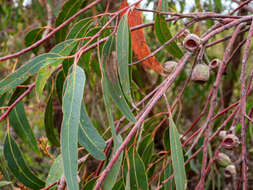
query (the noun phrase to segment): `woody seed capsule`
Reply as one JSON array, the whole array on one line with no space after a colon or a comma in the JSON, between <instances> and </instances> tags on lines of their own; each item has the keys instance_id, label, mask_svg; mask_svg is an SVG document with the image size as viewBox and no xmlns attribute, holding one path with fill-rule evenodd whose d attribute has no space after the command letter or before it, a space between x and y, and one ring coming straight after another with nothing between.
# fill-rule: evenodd
<instances>
[{"instance_id":1,"label":"woody seed capsule","mask_svg":"<svg viewBox=\"0 0 253 190\"><path fill-rule=\"evenodd\" d=\"M211 70L218 71L219 65L221 65L221 60L216 58L217 59L213 59L210 63L209 66Z\"/></svg>"},{"instance_id":2,"label":"woody seed capsule","mask_svg":"<svg viewBox=\"0 0 253 190\"><path fill-rule=\"evenodd\" d=\"M234 177L236 174L236 170L235 165L231 165L233 164L229 165L225 168L224 175L226 178Z\"/></svg>"},{"instance_id":3,"label":"woody seed capsule","mask_svg":"<svg viewBox=\"0 0 253 190\"><path fill-rule=\"evenodd\" d=\"M176 67L178 63L174 61L168 61L164 63L164 68L166 72L171 73Z\"/></svg>"},{"instance_id":4,"label":"woody seed capsule","mask_svg":"<svg viewBox=\"0 0 253 190\"><path fill-rule=\"evenodd\" d=\"M226 136L223 141L223 147L227 149L231 149L237 147L240 142L238 137L233 134L230 134Z\"/></svg>"},{"instance_id":5,"label":"woody seed capsule","mask_svg":"<svg viewBox=\"0 0 253 190\"><path fill-rule=\"evenodd\" d=\"M191 78L192 81L200 83L203 83L209 80L210 73L209 68L207 65L202 63L203 64L198 64L194 67Z\"/></svg>"},{"instance_id":6,"label":"woody seed capsule","mask_svg":"<svg viewBox=\"0 0 253 190\"><path fill-rule=\"evenodd\" d=\"M191 52L195 52L199 47L201 43L200 39L197 35L193 34L188 34L184 40L183 45L185 49Z\"/></svg>"},{"instance_id":7,"label":"woody seed capsule","mask_svg":"<svg viewBox=\"0 0 253 190\"><path fill-rule=\"evenodd\" d=\"M216 159L217 162L221 167L225 167L229 165L230 163L231 165L231 160L230 159L227 155L223 153L219 153Z\"/></svg>"}]
</instances>

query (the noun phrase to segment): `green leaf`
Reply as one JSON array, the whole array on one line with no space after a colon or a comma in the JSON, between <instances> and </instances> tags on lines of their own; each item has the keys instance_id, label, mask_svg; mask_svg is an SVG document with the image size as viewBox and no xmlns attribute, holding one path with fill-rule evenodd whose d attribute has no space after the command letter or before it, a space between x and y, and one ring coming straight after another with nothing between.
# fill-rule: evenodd
<instances>
[{"instance_id":1,"label":"green leaf","mask_svg":"<svg viewBox=\"0 0 253 190\"><path fill-rule=\"evenodd\" d=\"M12 184L14 182L8 181L0 181L0 187L2 187Z\"/></svg>"},{"instance_id":2,"label":"green leaf","mask_svg":"<svg viewBox=\"0 0 253 190\"><path fill-rule=\"evenodd\" d=\"M97 179L98 178L94 178L92 179L86 183L83 189L84 190L92 190L94 187L96 183Z\"/></svg>"},{"instance_id":3,"label":"green leaf","mask_svg":"<svg viewBox=\"0 0 253 190\"><path fill-rule=\"evenodd\" d=\"M83 94L85 81L85 75L83 70L77 65L73 65L65 82L66 88L63 97L63 105L62 107L64 116L61 131L61 148L63 160L64 168L64 176L65 176L68 188L74 190L78 189L77 174L78 164L77 166L78 153L77 149L78 135L78 129L80 118L81 103L83 98Z\"/></svg>"},{"instance_id":4,"label":"green leaf","mask_svg":"<svg viewBox=\"0 0 253 190\"><path fill-rule=\"evenodd\" d=\"M65 21L72 16L78 11L80 7L83 2L83 0L69 0L65 2L57 18L56 19L56 27L63 23ZM65 26L59 31L55 34L55 38L57 43L58 43L64 40L67 34L69 24Z\"/></svg>"},{"instance_id":5,"label":"green leaf","mask_svg":"<svg viewBox=\"0 0 253 190\"><path fill-rule=\"evenodd\" d=\"M116 182L112 189L113 190L127 190L127 188L125 188L124 183L124 181L122 177L117 183Z\"/></svg>"},{"instance_id":6,"label":"green leaf","mask_svg":"<svg viewBox=\"0 0 253 190\"><path fill-rule=\"evenodd\" d=\"M131 95L130 79L129 72L129 54L131 50L131 44L129 44L129 40L130 36L128 24L127 14L125 14L121 19L121 20L118 27L116 43L118 69L120 81L122 88L123 91L128 101L131 102L133 101Z\"/></svg>"},{"instance_id":7,"label":"green leaf","mask_svg":"<svg viewBox=\"0 0 253 190\"><path fill-rule=\"evenodd\" d=\"M26 143L31 147L31 149L37 153L39 153L39 151L36 139L30 126L25 113L24 106L22 102L19 102L13 109L10 113L9 116L10 124L13 128L17 135Z\"/></svg>"},{"instance_id":8,"label":"green leaf","mask_svg":"<svg viewBox=\"0 0 253 190\"><path fill-rule=\"evenodd\" d=\"M73 26L68 34L67 39L72 39L84 37L89 28L92 23L91 19L87 18L83 19L79 21Z\"/></svg>"},{"instance_id":9,"label":"green leaf","mask_svg":"<svg viewBox=\"0 0 253 190\"><path fill-rule=\"evenodd\" d=\"M52 49L51 49L50 53L53 53L58 54L62 56L68 56L76 46L78 44L78 40L74 39L69 39L71 40L67 40L62 42L58 44Z\"/></svg>"},{"instance_id":10,"label":"green leaf","mask_svg":"<svg viewBox=\"0 0 253 190\"><path fill-rule=\"evenodd\" d=\"M102 84L104 92L104 95L110 95L119 109L123 115L125 115L128 120L132 122L135 122L135 118L130 109L124 97L124 95L120 86L116 69L116 65L115 54L113 53L115 42L114 36L110 36L110 37L106 42L103 49L102 74L103 72Z\"/></svg>"},{"instance_id":11,"label":"green leaf","mask_svg":"<svg viewBox=\"0 0 253 190\"><path fill-rule=\"evenodd\" d=\"M62 155L61 155L57 156L57 157L54 162L51 166L50 171L49 169L49 173L46 180L46 186L50 186L49 185L54 183L55 182L60 179L63 174L63 166Z\"/></svg>"},{"instance_id":12,"label":"green leaf","mask_svg":"<svg viewBox=\"0 0 253 190\"><path fill-rule=\"evenodd\" d=\"M65 79L65 75L63 70L59 71L56 77L55 88L56 88L56 92L58 99L60 102L61 103L62 103L63 87Z\"/></svg>"},{"instance_id":13,"label":"green leaf","mask_svg":"<svg viewBox=\"0 0 253 190\"><path fill-rule=\"evenodd\" d=\"M171 162L170 164L169 162L163 173L163 180L166 180L168 178L172 175L173 175L173 170ZM173 177L172 179L165 184L164 185L164 190L168 190L175 189L175 185ZM168 163L170 159L167 159L167 161Z\"/></svg>"},{"instance_id":14,"label":"green leaf","mask_svg":"<svg viewBox=\"0 0 253 190\"><path fill-rule=\"evenodd\" d=\"M222 5L221 0L214 0L214 2L216 9L217 12L221 12L222 8Z\"/></svg>"},{"instance_id":15,"label":"green leaf","mask_svg":"<svg viewBox=\"0 0 253 190\"><path fill-rule=\"evenodd\" d=\"M170 132L169 134L170 129L168 128L167 128L164 133L163 136L163 141L164 149L167 151L171 150L170 149Z\"/></svg>"},{"instance_id":16,"label":"green leaf","mask_svg":"<svg viewBox=\"0 0 253 190\"><path fill-rule=\"evenodd\" d=\"M180 140L179 134L172 118L170 116L169 120L170 124L170 144L171 150L172 164L174 171L174 176L176 187L177 190L184 190L186 186L186 176L184 164L184 158L183 154L182 147Z\"/></svg>"},{"instance_id":17,"label":"green leaf","mask_svg":"<svg viewBox=\"0 0 253 190\"><path fill-rule=\"evenodd\" d=\"M153 153L154 149L154 142L152 141L146 148L144 151L143 155L141 156L144 164L146 169L147 167L148 169L148 165L149 165L152 158Z\"/></svg>"},{"instance_id":18,"label":"green leaf","mask_svg":"<svg viewBox=\"0 0 253 190\"><path fill-rule=\"evenodd\" d=\"M169 11L168 4L168 0L161 0L161 6L160 11L168 12Z\"/></svg>"},{"instance_id":19,"label":"green leaf","mask_svg":"<svg viewBox=\"0 0 253 190\"><path fill-rule=\"evenodd\" d=\"M27 47L33 44L38 41L42 38L42 35L45 29L46 28L38 28L31 30L25 37L24 42L26 46ZM33 53L37 54L37 53L39 49L39 47L35 47L37 48L32 49Z\"/></svg>"},{"instance_id":20,"label":"green leaf","mask_svg":"<svg viewBox=\"0 0 253 190\"><path fill-rule=\"evenodd\" d=\"M48 79L54 71L58 65L57 61L56 63L52 63L51 65L47 65L41 68L37 76L35 84L35 91L38 98L41 99L43 91L44 88L46 84Z\"/></svg>"},{"instance_id":21,"label":"green leaf","mask_svg":"<svg viewBox=\"0 0 253 190\"><path fill-rule=\"evenodd\" d=\"M116 131L113 118L112 111L111 102L109 96L108 89L105 88L104 91L104 98L106 111L109 121L109 123L112 133L113 140L114 144L113 151L112 155L114 155L116 151L120 146L122 144L122 140L121 136L116 134ZM112 188L116 182L117 178L117 177L119 174L122 161L123 157L123 153L121 151L121 153L117 160L110 171L109 172L104 181L102 185L102 189L106 190L108 189L112 189Z\"/></svg>"},{"instance_id":22,"label":"green leaf","mask_svg":"<svg viewBox=\"0 0 253 190\"><path fill-rule=\"evenodd\" d=\"M113 188L114 184L115 184L120 171L120 169L123 157L123 153L121 153L117 160L110 171L109 172L106 177L103 183L102 184L102 189L104 190L108 190ZM111 155L114 155L116 151L122 143L123 142L121 136L119 135L115 138L114 139L114 143L113 154Z\"/></svg>"},{"instance_id":23,"label":"green leaf","mask_svg":"<svg viewBox=\"0 0 253 190\"><path fill-rule=\"evenodd\" d=\"M37 95L39 99L41 99L42 93L48 79L60 63L56 62L49 65L46 65L41 68L37 76L36 80L36 84L35 88L36 94ZM67 40L63 42L56 45L50 52L53 53L58 54L62 56L68 56L76 46L78 42L79 41L73 40Z\"/></svg>"},{"instance_id":24,"label":"green leaf","mask_svg":"<svg viewBox=\"0 0 253 190\"><path fill-rule=\"evenodd\" d=\"M8 132L5 138L4 145L4 156L7 162L7 164L13 174L17 179L20 182L26 186L32 189L34 189L36 190L41 188L44 187L45 183L32 173L30 169L27 166L24 160L23 156L18 147L18 146L14 140L10 135L9 132Z\"/></svg>"},{"instance_id":25,"label":"green leaf","mask_svg":"<svg viewBox=\"0 0 253 190\"><path fill-rule=\"evenodd\" d=\"M157 37L159 41L163 44L172 38L172 36L169 29L168 28L167 23L163 15L156 15L155 22L155 32ZM175 57L179 59L183 56L183 53L176 43L176 42L172 41L168 46L167 44L166 48L169 54L173 57Z\"/></svg>"},{"instance_id":26,"label":"green leaf","mask_svg":"<svg viewBox=\"0 0 253 190\"><path fill-rule=\"evenodd\" d=\"M145 150L149 144L153 141L152 135L147 135L149 136L144 137L140 144L139 143L138 152L141 157L142 155L145 151Z\"/></svg>"},{"instance_id":27,"label":"green leaf","mask_svg":"<svg viewBox=\"0 0 253 190\"><path fill-rule=\"evenodd\" d=\"M53 109L52 98L52 94L49 98L48 102L47 102L44 118L44 123L45 127L46 135L48 139L53 145L58 146L60 145L59 138L54 128L53 115Z\"/></svg>"},{"instance_id":28,"label":"green leaf","mask_svg":"<svg viewBox=\"0 0 253 190\"><path fill-rule=\"evenodd\" d=\"M86 111L84 103L83 102L81 108L80 125L79 123L78 139L80 144L87 149L87 151L97 159L99 160L103 160L106 158L103 151L106 145L106 143L102 137L100 135L96 129L91 122Z\"/></svg>"},{"instance_id":29,"label":"green leaf","mask_svg":"<svg viewBox=\"0 0 253 190\"><path fill-rule=\"evenodd\" d=\"M40 68L46 65L53 64L51 63L56 63L60 64L63 60L60 55L56 54L48 53L47 54L43 54L34 58L26 64L24 65L14 72L8 75L7 77L0 81L0 95L1 95L10 90L21 84L31 76L35 74Z\"/></svg>"},{"instance_id":30,"label":"green leaf","mask_svg":"<svg viewBox=\"0 0 253 190\"><path fill-rule=\"evenodd\" d=\"M125 172L129 172L131 190L137 190L141 189L144 190L148 190L148 183L144 164L138 153L139 152L136 152L135 148L131 147L128 152L128 155L130 167L128 171L127 164L125 161L124 168L125 176L129 175Z\"/></svg>"}]
</instances>

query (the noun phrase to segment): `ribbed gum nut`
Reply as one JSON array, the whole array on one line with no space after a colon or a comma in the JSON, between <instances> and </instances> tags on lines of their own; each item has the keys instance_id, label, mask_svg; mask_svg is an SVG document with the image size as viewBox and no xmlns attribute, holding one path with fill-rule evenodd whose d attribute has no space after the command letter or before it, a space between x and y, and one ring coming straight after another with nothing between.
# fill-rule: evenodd
<instances>
[{"instance_id":1,"label":"ribbed gum nut","mask_svg":"<svg viewBox=\"0 0 253 190\"><path fill-rule=\"evenodd\" d=\"M227 149L232 149L236 147L237 147L240 142L238 137L233 134L230 134L226 135L226 136L223 141L223 147Z\"/></svg>"},{"instance_id":2,"label":"ribbed gum nut","mask_svg":"<svg viewBox=\"0 0 253 190\"><path fill-rule=\"evenodd\" d=\"M185 49L189 51L194 52L199 48L201 42L199 37L197 35L193 34L188 34L184 40L183 45Z\"/></svg>"},{"instance_id":3,"label":"ribbed gum nut","mask_svg":"<svg viewBox=\"0 0 253 190\"><path fill-rule=\"evenodd\" d=\"M227 167L230 163L231 165L231 160L230 159L227 155L223 153L219 153L216 159L217 163L222 167Z\"/></svg>"},{"instance_id":4,"label":"ribbed gum nut","mask_svg":"<svg viewBox=\"0 0 253 190\"><path fill-rule=\"evenodd\" d=\"M221 60L219 59L214 59L210 62L209 66L211 70L218 71L219 65L221 65Z\"/></svg>"},{"instance_id":5,"label":"ribbed gum nut","mask_svg":"<svg viewBox=\"0 0 253 190\"><path fill-rule=\"evenodd\" d=\"M164 63L164 68L166 72L171 73L176 67L178 63L174 61L168 61Z\"/></svg>"},{"instance_id":6,"label":"ribbed gum nut","mask_svg":"<svg viewBox=\"0 0 253 190\"><path fill-rule=\"evenodd\" d=\"M227 135L227 131L223 130L222 129L219 133L219 137L223 142L224 139Z\"/></svg>"},{"instance_id":7,"label":"ribbed gum nut","mask_svg":"<svg viewBox=\"0 0 253 190\"><path fill-rule=\"evenodd\" d=\"M203 64L198 64L193 68L192 77L191 75L191 80L198 83L203 83L209 80L210 73L209 68L207 65L202 63Z\"/></svg>"},{"instance_id":8,"label":"ribbed gum nut","mask_svg":"<svg viewBox=\"0 0 253 190\"><path fill-rule=\"evenodd\" d=\"M230 177L236 176L236 172L237 174L235 165L231 165L233 164L229 165L225 168L224 172L224 176L227 178L232 178Z\"/></svg>"}]
</instances>

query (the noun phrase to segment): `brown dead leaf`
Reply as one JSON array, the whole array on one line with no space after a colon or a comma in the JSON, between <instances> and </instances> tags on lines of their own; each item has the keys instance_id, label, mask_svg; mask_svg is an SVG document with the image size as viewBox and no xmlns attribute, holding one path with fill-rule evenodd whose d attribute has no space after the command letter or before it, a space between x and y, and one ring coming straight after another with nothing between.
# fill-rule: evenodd
<instances>
[{"instance_id":1,"label":"brown dead leaf","mask_svg":"<svg viewBox=\"0 0 253 190\"><path fill-rule=\"evenodd\" d=\"M146 41L143 28L136 30L131 32L132 44L132 48L134 53L137 57L139 59L146 57L151 54L151 52L146 42ZM147 68L151 69L160 74L164 74L164 70L162 66L156 59L154 56L152 56L141 63L144 68L147 69ZM134 9L132 10L130 10L128 14L128 21L129 27L133 27L137 25L143 24L143 21L142 12ZM127 6L128 6L128 4L126 0L123 0L121 4L121 9ZM138 8L139 6L140 5L135 6ZM124 12L123 12L122 15L126 13Z\"/></svg>"}]
</instances>

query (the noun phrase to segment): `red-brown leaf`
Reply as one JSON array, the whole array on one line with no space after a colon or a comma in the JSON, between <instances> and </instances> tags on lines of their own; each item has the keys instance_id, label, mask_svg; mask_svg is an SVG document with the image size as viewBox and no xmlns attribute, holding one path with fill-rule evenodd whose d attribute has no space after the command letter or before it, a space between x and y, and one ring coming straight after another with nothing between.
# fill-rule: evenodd
<instances>
[{"instance_id":1,"label":"red-brown leaf","mask_svg":"<svg viewBox=\"0 0 253 190\"><path fill-rule=\"evenodd\" d=\"M139 60L151 54L151 52L146 42L143 28L136 30L131 32L132 43L132 47L133 51ZM160 74L164 74L164 70L162 66L156 59L154 56L152 56L141 63L142 65L145 69L148 68L152 69L156 72ZM128 21L129 27L133 27L137 25L143 24L143 20L142 13L143 12L135 10L130 10L128 14ZM127 6L128 6L127 1L125 0L123 0L121 4L121 9ZM135 6L138 8L139 6L140 5ZM122 13L122 14L123 15L125 12Z\"/></svg>"}]
</instances>

